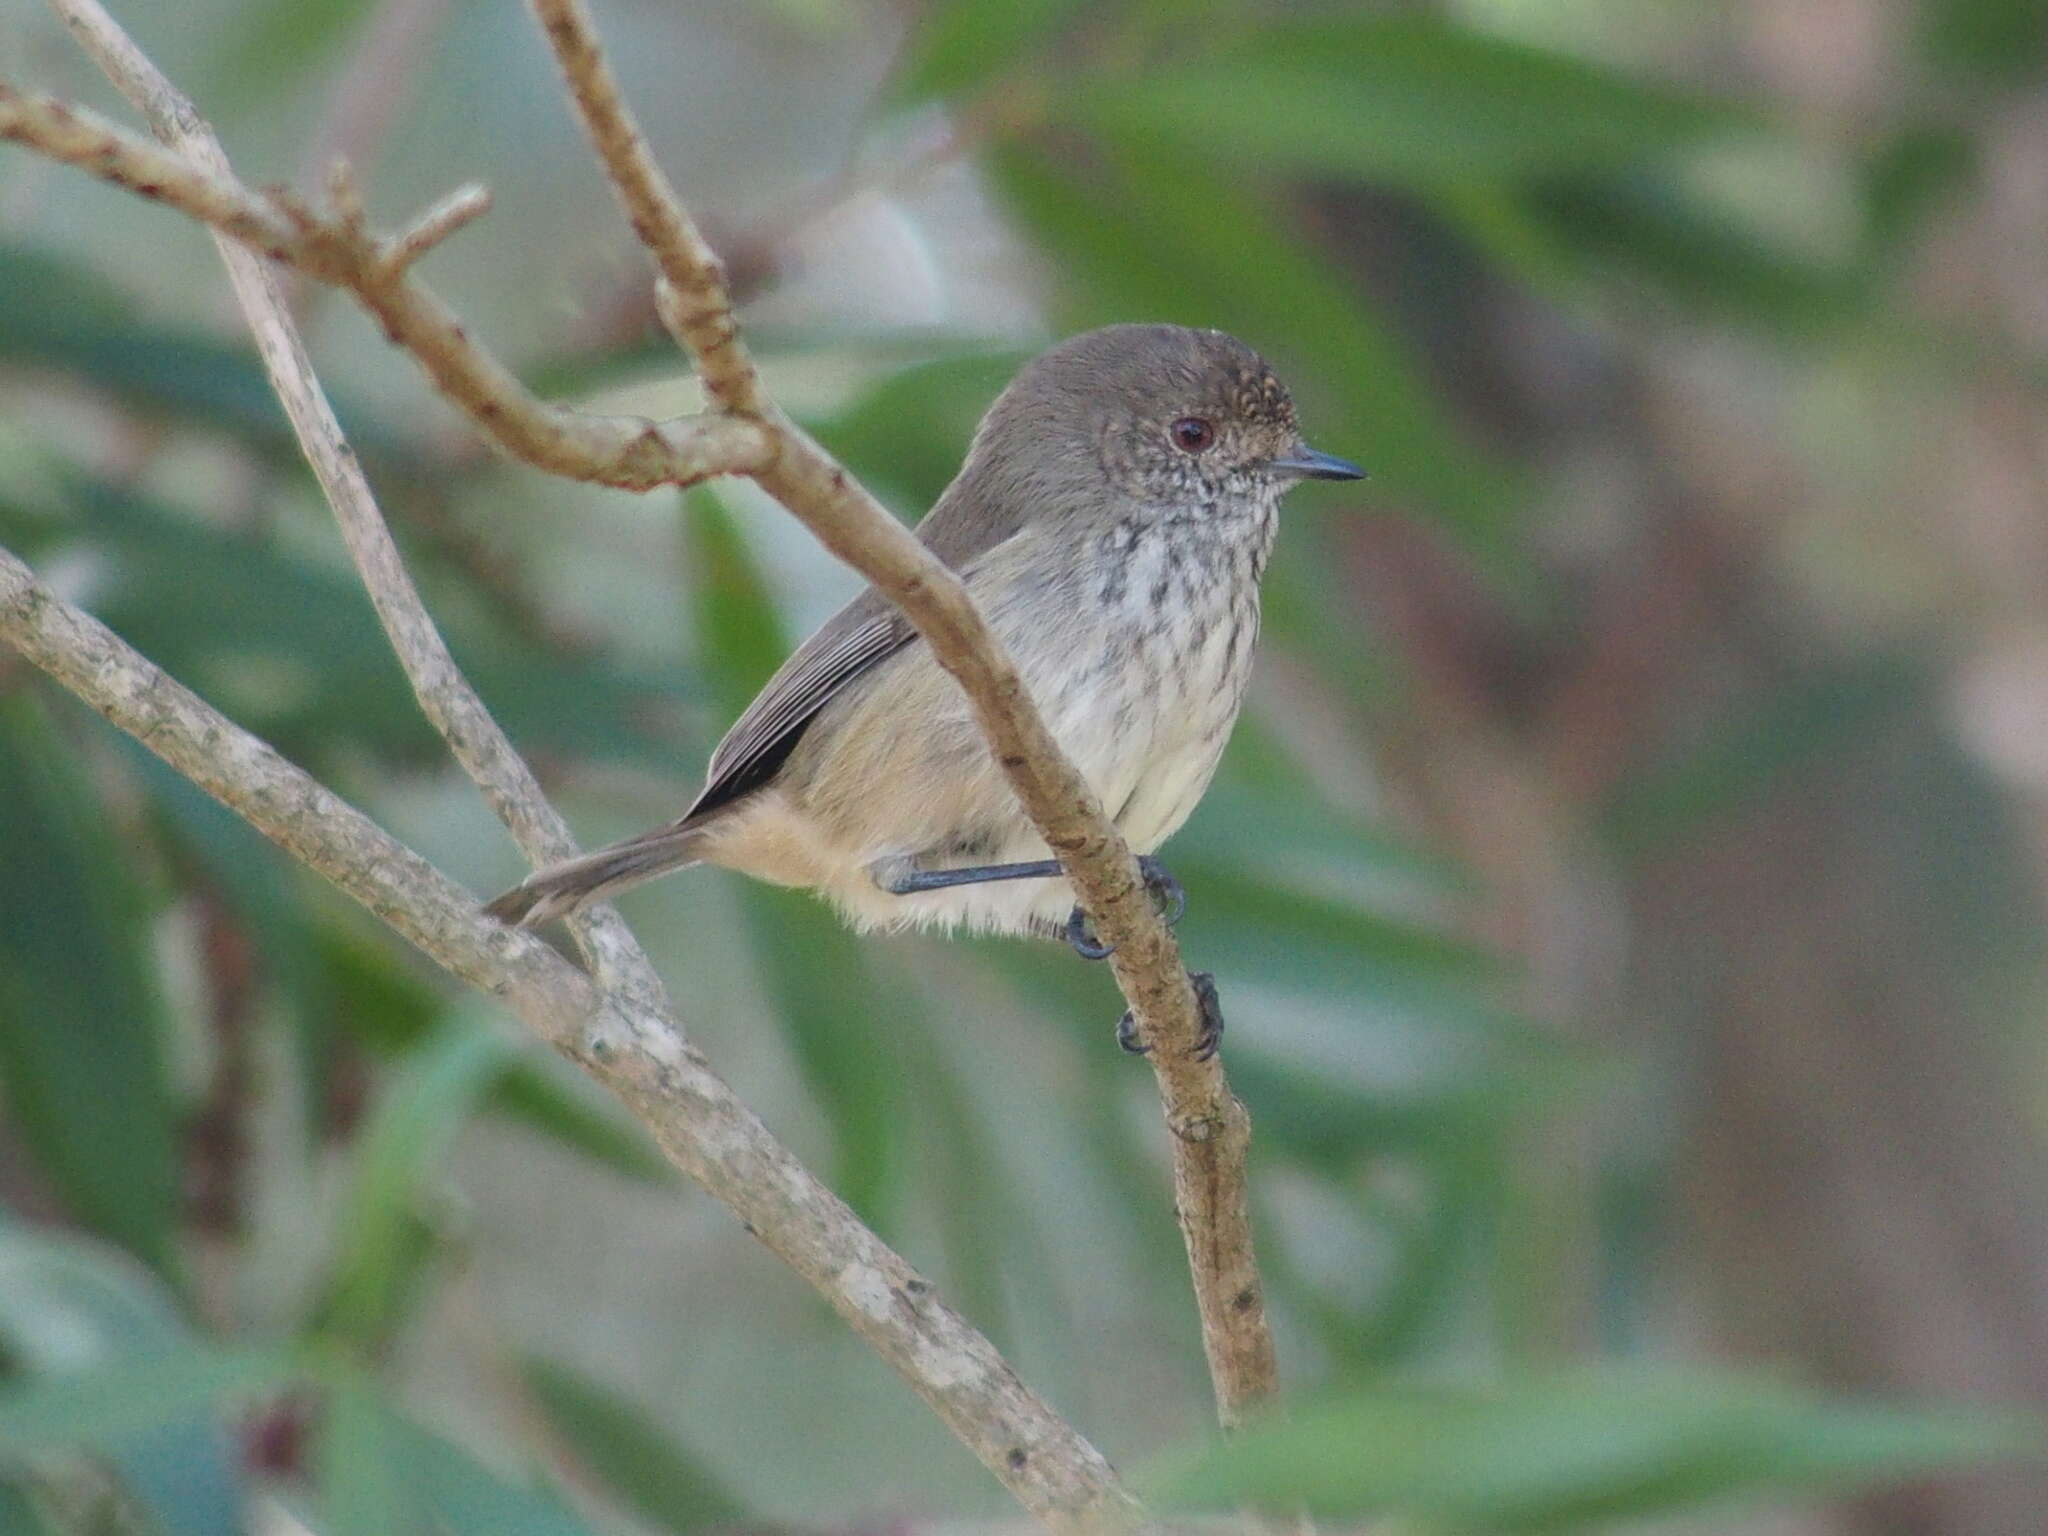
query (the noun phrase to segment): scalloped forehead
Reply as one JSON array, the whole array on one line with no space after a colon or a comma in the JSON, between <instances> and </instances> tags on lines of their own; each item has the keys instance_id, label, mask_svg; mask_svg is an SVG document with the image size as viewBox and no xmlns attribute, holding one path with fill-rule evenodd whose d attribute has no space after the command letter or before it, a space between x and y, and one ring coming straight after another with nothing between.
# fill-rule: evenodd
<instances>
[{"instance_id":1,"label":"scalloped forehead","mask_svg":"<svg viewBox=\"0 0 2048 1536\"><path fill-rule=\"evenodd\" d=\"M1050 407L1084 400L1097 409L1112 404L1142 418L1157 419L1177 414L1208 412L1254 423L1292 427L1295 415L1289 393L1262 358L1248 346L1223 332L1166 325L1126 324L1084 333L1058 344L1026 366L1011 388L1013 393L1035 397Z\"/></svg>"}]
</instances>

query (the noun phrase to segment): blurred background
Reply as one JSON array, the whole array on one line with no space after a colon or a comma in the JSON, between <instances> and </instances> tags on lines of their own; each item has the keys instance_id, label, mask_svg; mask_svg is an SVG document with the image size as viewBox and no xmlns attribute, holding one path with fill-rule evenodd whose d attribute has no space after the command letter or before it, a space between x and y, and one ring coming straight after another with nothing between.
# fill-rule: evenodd
<instances>
[{"instance_id":1,"label":"blurred background","mask_svg":"<svg viewBox=\"0 0 2048 1536\"><path fill-rule=\"evenodd\" d=\"M1149 1074L1114 1051L1110 979L1050 945L850 939L809 899L700 870L624 902L719 1070L1122 1468L1195 1502L1276 1489L1372 1529L1986 1536L2040 1531L2048 1477L1992 1415L2048 1400L2048 1035L2048 7L2035 0L1476 0L1356 6L1224 0L603 0L597 16L658 153L728 261L774 390L906 518L930 505L988 400L1050 338L1108 320L1171 320L1239 333L1291 380L1311 439L1374 475L1290 498L1251 701L1211 797L1166 853L1191 894L1182 943L1223 985L1231 1078L1255 1115L1256 1211L1286 1382L1326 1450L1274 1440L1189 1469L1211 1419ZM651 1531L1009 1518L1001 1491L829 1314L563 1064L505 1044L490 1010L27 669L0 653L0 1369L0 1530ZM521 873L510 845L417 716L243 338L206 237L176 217L13 149L0 156L0 543L482 895ZM723 724L855 583L747 485L638 498L563 485L497 461L345 301L297 295L326 381L455 651L590 845L677 814ZM476 0L193 0L115 9L217 125L245 180L312 186L345 155L386 226L475 177L497 207L422 269L488 342L549 396L665 415L692 402L651 310L646 269L573 127L525 8ZM0 75L129 117L47 14L22 0L0 13ZM276 1389L313 1357L327 1386Z\"/></svg>"}]
</instances>

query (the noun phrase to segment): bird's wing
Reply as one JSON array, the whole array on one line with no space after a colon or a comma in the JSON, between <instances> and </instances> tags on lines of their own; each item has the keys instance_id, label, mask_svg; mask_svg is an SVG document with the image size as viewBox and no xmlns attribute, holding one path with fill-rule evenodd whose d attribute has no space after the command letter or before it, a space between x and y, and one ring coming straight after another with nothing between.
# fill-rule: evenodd
<instances>
[{"instance_id":1,"label":"bird's wing","mask_svg":"<svg viewBox=\"0 0 2048 1536\"><path fill-rule=\"evenodd\" d=\"M876 590L869 587L832 617L784 663L722 740L711 757L704 789L683 820L690 821L722 807L767 781L786 760L812 719L837 693L879 663L921 637L899 610ZM981 557L1019 531L1029 498L996 494L976 485L978 465L971 461L916 528L917 535L948 566L966 576Z\"/></svg>"},{"instance_id":2,"label":"bird's wing","mask_svg":"<svg viewBox=\"0 0 2048 1536\"><path fill-rule=\"evenodd\" d=\"M918 637L908 620L871 588L858 596L810 637L773 676L715 749L708 767L706 785L683 820L694 820L735 800L766 781L782 765L817 712L845 686Z\"/></svg>"}]
</instances>

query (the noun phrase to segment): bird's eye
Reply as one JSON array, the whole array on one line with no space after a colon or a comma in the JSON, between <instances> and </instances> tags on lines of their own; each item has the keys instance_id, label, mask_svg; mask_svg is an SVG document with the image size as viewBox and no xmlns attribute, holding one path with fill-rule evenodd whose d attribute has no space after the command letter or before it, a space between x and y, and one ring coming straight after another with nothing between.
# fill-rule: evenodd
<instances>
[{"instance_id":1,"label":"bird's eye","mask_svg":"<svg viewBox=\"0 0 2048 1536\"><path fill-rule=\"evenodd\" d=\"M1196 417L1184 417L1173 422L1169 430L1175 446L1189 454L1200 453L1211 445L1215 438L1214 428L1208 420Z\"/></svg>"}]
</instances>

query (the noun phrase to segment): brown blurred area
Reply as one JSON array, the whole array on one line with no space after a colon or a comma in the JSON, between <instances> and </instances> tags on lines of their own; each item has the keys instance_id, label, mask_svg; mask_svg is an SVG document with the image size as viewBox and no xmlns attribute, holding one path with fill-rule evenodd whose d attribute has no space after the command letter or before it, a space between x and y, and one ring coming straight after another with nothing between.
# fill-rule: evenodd
<instances>
[{"instance_id":1,"label":"brown blurred area","mask_svg":"<svg viewBox=\"0 0 2048 1536\"><path fill-rule=\"evenodd\" d=\"M1431 283L1430 333L1415 337L1466 416L1564 484L1550 559L1569 607L1533 620L1509 610L1426 528L1398 517L1355 527L1350 574L1375 625L1411 664L1410 693L1380 726L1390 793L1483 872L1482 928L1528 961L1532 1006L1604 1041L1650 1051L1669 1076L1658 1103L1608 1103L1546 1155L1596 1159L1655 1120L1686 1198L1670 1214L1656 1307L1675 1336L1730 1360L1796 1362L1841 1387L2024 1405L2048 1401L2048 1187L2043 1187L2039 1010L2012 1018L1981 968L2020 978L2038 962L2048 886L2048 429L2038 378L1988 373L1883 393L1884 377L1857 379L1891 437L1830 436L1812 370L1646 307L1639 324L1591 331L1479 273L1434 268L1426 219L1398 204L1338 194L1317 200L1312 220L1362 284L1400 310L1402 280ZM2048 341L2048 100L2032 94L1951 102L1988 149L1974 189L1953 199L1896 285L1896 301L2038 357ZM1726 52L1687 66L1733 96L1767 101L1817 142L1866 133L1930 91L1904 48L1913 8L1874 0L1750 0ZM1910 655L1913 703L1859 711L1824 748L1794 756L1669 840L1615 836L1621 781L1834 675ZM2015 1470L1930 1483L1770 1525L1803 1536L2034 1532L2048 1519L2048 1475ZM1560 1351L1585 1343L1598 1322L1570 1304L1546 1320Z\"/></svg>"}]
</instances>

